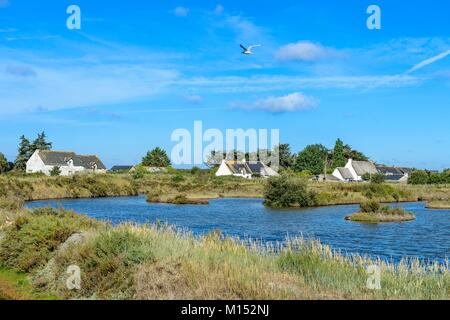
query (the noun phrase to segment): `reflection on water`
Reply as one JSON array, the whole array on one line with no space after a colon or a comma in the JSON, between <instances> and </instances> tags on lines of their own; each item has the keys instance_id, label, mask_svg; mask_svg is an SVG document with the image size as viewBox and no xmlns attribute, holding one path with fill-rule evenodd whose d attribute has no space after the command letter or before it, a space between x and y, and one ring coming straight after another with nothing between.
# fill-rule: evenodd
<instances>
[{"instance_id":1,"label":"reflection on water","mask_svg":"<svg viewBox=\"0 0 450 320\"><path fill-rule=\"evenodd\" d=\"M184 229L188 228L197 234L219 229L226 235L270 241L283 241L287 236L292 237L302 235L306 238L314 238L345 253L357 253L397 260L403 257L417 257L423 259L442 260L450 255L450 210L429 210L424 207L424 203L405 203L399 205L415 213L417 220L409 222L380 224L363 224L345 221L344 216L359 210L357 205L336 206L293 210L274 210L263 207L261 199L222 199L212 200L209 205L202 206L188 205L148 204L143 196L137 197L62 200L28 202L27 207L39 207L43 206L64 207L97 219L108 220L116 224L126 221L142 223L150 223L158 221L170 223Z\"/></svg>"}]
</instances>

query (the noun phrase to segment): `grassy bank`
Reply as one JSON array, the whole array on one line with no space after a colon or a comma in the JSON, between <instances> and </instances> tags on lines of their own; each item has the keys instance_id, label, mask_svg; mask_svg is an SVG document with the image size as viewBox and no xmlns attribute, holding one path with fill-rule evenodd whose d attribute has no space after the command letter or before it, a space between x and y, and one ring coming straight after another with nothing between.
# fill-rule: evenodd
<instances>
[{"instance_id":1,"label":"grassy bank","mask_svg":"<svg viewBox=\"0 0 450 320\"><path fill-rule=\"evenodd\" d=\"M138 226L127 224L116 227L62 210L36 209L32 211L0 210L0 264L5 272L25 272L30 285L26 285L24 290L28 297L56 295L60 299L80 298L99 299L325 299L449 299L450 274L448 266L434 265L425 267L416 261L403 262L396 266L380 261L357 256L348 258L332 252L330 248L319 243L295 239L290 240L284 248L263 247L255 243L247 244L230 238L225 239L218 233L212 233L199 238L166 226L152 225ZM365 270L368 265L378 265L381 271L381 290L371 290L366 287L368 276ZM81 271L81 290L70 290L66 287L67 269L71 265L78 265ZM0 294L5 298L18 298L9 294L0 285Z\"/></svg>"},{"instance_id":2,"label":"grassy bank","mask_svg":"<svg viewBox=\"0 0 450 320\"><path fill-rule=\"evenodd\" d=\"M426 208L433 209L450 209L450 200L445 201L441 200L434 200L427 202L426 207Z\"/></svg>"},{"instance_id":3,"label":"grassy bank","mask_svg":"<svg viewBox=\"0 0 450 320\"><path fill-rule=\"evenodd\" d=\"M0 207L2 201L10 201L20 202L28 200L120 196L143 194L152 195L154 199L159 198L161 202L170 201L179 196L184 196L188 199L213 199L223 197L232 197L263 198L267 181L263 179L248 180L237 177L215 177L213 172L197 171L193 173L189 171L172 171L165 173L145 174L141 176L130 174L112 174L93 176L55 177L48 177L36 175L0 175ZM361 183L357 184L308 182L308 189L317 195L314 200L314 204L320 206L339 204L356 204L371 200L382 202L398 202L440 199L450 201L450 186L444 185L424 186L393 184L377 184Z\"/></svg>"},{"instance_id":4,"label":"grassy bank","mask_svg":"<svg viewBox=\"0 0 450 320\"><path fill-rule=\"evenodd\" d=\"M402 208L391 208L385 205L381 205L374 201L369 201L361 204L360 211L351 215L345 217L345 219L350 221L368 223L396 222L408 221L415 220L415 216L411 213L406 211Z\"/></svg>"}]
</instances>

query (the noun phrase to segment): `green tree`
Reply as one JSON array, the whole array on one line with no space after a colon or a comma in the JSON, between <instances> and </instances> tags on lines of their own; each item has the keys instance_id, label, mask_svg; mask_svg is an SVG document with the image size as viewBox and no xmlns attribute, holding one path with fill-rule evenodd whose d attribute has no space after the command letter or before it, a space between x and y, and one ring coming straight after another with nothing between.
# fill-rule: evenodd
<instances>
[{"instance_id":1,"label":"green tree","mask_svg":"<svg viewBox=\"0 0 450 320\"><path fill-rule=\"evenodd\" d=\"M313 145L309 145L302 151L298 155L294 167L295 171L299 172L307 170L311 172L312 174L317 175L323 173L328 152L327 148L320 144L315 144Z\"/></svg>"},{"instance_id":2,"label":"green tree","mask_svg":"<svg viewBox=\"0 0 450 320\"><path fill-rule=\"evenodd\" d=\"M146 166L155 167L165 167L170 166L171 163L169 158L167 155L166 151L158 147L148 152L144 158L142 160L142 165Z\"/></svg>"},{"instance_id":3,"label":"green tree","mask_svg":"<svg viewBox=\"0 0 450 320\"><path fill-rule=\"evenodd\" d=\"M342 140L338 139L337 138L333 152L333 162L332 164L333 168L342 167L344 167L347 161L346 160L346 159L344 151L344 144Z\"/></svg>"},{"instance_id":4,"label":"green tree","mask_svg":"<svg viewBox=\"0 0 450 320\"><path fill-rule=\"evenodd\" d=\"M37 138L34 140L31 146L31 150L32 150L31 154L35 152L33 151L40 150L50 150L52 147L52 143L46 141L46 137L45 132L41 132L43 133L38 134Z\"/></svg>"},{"instance_id":5,"label":"green tree","mask_svg":"<svg viewBox=\"0 0 450 320\"><path fill-rule=\"evenodd\" d=\"M3 153L0 153L0 173L3 173L9 171L9 164L6 158Z\"/></svg>"},{"instance_id":6,"label":"green tree","mask_svg":"<svg viewBox=\"0 0 450 320\"><path fill-rule=\"evenodd\" d=\"M368 161L369 159L368 157L361 152L353 149L352 148L351 146L347 144L347 145L344 146L344 154L346 159L352 159L356 161Z\"/></svg>"},{"instance_id":7,"label":"green tree","mask_svg":"<svg viewBox=\"0 0 450 320\"><path fill-rule=\"evenodd\" d=\"M429 176L428 172L421 170L416 170L418 171L413 171L410 175L408 181L408 183L416 185L421 184L428 184L429 182Z\"/></svg>"},{"instance_id":8,"label":"green tree","mask_svg":"<svg viewBox=\"0 0 450 320\"><path fill-rule=\"evenodd\" d=\"M50 175L53 176L59 176L61 173L60 167L56 166L54 166L50 172Z\"/></svg>"},{"instance_id":9,"label":"green tree","mask_svg":"<svg viewBox=\"0 0 450 320\"><path fill-rule=\"evenodd\" d=\"M380 184L384 182L385 180L385 176L382 174L378 174L380 173L371 175L370 179L371 183L378 184Z\"/></svg>"},{"instance_id":10,"label":"green tree","mask_svg":"<svg viewBox=\"0 0 450 320\"><path fill-rule=\"evenodd\" d=\"M20 141L18 149L18 155L14 163L14 168L18 170L24 171L26 167L26 163L31 156L32 155L31 150L32 150L31 145L28 139L23 135L20 137Z\"/></svg>"},{"instance_id":11,"label":"green tree","mask_svg":"<svg viewBox=\"0 0 450 320\"><path fill-rule=\"evenodd\" d=\"M294 161L295 159L292 153L291 154L291 149L289 144L280 144L274 148L275 153L278 152L279 158L279 167L285 169L290 168L294 165Z\"/></svg>"}]
</instances>

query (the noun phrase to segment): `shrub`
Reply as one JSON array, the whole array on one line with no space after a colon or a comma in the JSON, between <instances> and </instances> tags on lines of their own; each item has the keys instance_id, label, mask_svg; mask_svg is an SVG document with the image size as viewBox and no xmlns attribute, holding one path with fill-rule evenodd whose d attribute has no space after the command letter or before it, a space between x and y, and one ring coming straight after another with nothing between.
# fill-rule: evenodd
<instances>
[{"instance_id":1,"label":"shrub","mask_svg":"<svg viewBox=\"0 0 450 320\"><path fill-rule=\"evenodd\" d=\"M380 184L384 182L385 180L385 176L382 174L375 174L373 175L372 175L370 180L372 184L373 183L376 184Z\"/></svg>"},{"instance_id":2,"label":"shrub","mask_svg":"<svg viewBox=\"0 0 450 320\"><path fill-rule=\"evenodd\" d=\"M85 297L90 297L95 294L99 298L109 298L130 299L134 297L133 280L133 276L137 270L137 266L142 263L154 261L153 246L151 239L144 233L135 232L134 227L129 225L122 225L117 228L102 231L95 236L90 238L78 245L69 247L66 251L59 253L56 257L56 264L60 269L58 273L63 274L68 265L78 265L82 271L82 284L80 292L68 292L64 286L60 288L62 294L66 294Z\"/></svg>"},{"instance_id":3,"label":"shrub","mask_svg":"<svg viewBox=\"0 0 450 320\"><path fill-rule=\"evenodd\" d=\"M171 181L175 183L181 182L185 180L183 176L178 174L173 176L172 175Z\"/></svg>"},{"instance_id":4,"label":"shrub","mask_svg":"<svg viewBox=\"0 0 450 320\"><path fill-rule=\"evenodd\" d=\"M202 170L198 167L195 166L191 168L190 173L194 175L196 175L200 173L201 171Z\"/></svg>"},{"instance_id":5,"label":"shrub","mask_svg":"<svg viewBox=\"0 0 450 320\"><path fill-rule=\"evenodd\" d=\"M0 198L0 209L13 210L13 211L21 209L23 205L23 200L22 200L18 198Z\"/></svg>"},{"instance_id":6,"label":"shrub","mask_svg":"<svg viewBox=\"0 0 450 320\"><path fill-rule=\"evenodd\" d=\"M413 171L410 175L409 180L408 178L408 183L415 185L422 184L428 184L429 180L429 176L427 172L425 171L421 171Z\"/></svg>"},{"instance_id":7,"label":"shrub","mask_svg":"<svg viewBox=\"0 0 450 320\"><path fill-rule=\"evenodd\" d=\"M59 176L61 173L60 167L56 166L54 166L50 172L50 175L53 176Z\"/></svg>"},{"instance_id":8,"label":"shrub","mask_svg":"<svg viewBox=\"0 0 450 320\"><path fill-rule=\"evenodd\" d=\"M295 207L293 206L304 207L313 206L317 204L316 194L313 192L308 190L307 180L286 176L280 176L278 177L272 177L268 179L265 189L264 195L265 199L264 204L271 207L277 207L281 208L286 207Z\"/></svg>"},{"instance_id":9,"label":"shrub","mask_svg":"<svg viewBox=\"0 0 450 320\"><path fill-rule=\"evenodd\" d=\"M361 207L360 212L371 213L378 213L381 207L379 203L375 201L368 201L366 202L361 203Z\"/></svg>"},{"instance_id":10,"label":"shrub","mask_svg":"<svg viewBox=\"0 0 450 320\"><path fill-rule=\"evenodd\" d=\"M20 271L27 272L46 263L54 253L56 249L74 233L89 229L100 225L100 223L81 215L71 212L63 210L57 210L49 208L42 208L28 212L17 217L13 225L6 229L4 240L0 244L0 260L8 267L16 269Z\"/></svg>"}]
</instances>

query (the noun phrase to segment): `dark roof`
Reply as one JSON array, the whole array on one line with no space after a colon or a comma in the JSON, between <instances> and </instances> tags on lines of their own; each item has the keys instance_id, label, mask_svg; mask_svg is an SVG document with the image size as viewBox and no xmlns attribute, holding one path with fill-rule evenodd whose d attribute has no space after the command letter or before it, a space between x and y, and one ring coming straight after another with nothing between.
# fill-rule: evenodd
<instances>
[{"instance_id":1,"label":"dark roof","mask_svg":"<svg viewBox=\"0 0 450 320\"><path fill-rule=\"evenodd\" d=\"M91 169L96 165L98 169L102 170L106 170L106 167L98 157L94 155L75 155L72 159L74 162L74 166L80 166L85 168L86 169Z\"/></svg>"},{"instance_id":2,"label":"dark roof","mask_svg":"<svg viewBox=\"0 0 450 320\"><path fill-rule=\"evenodd\" d=\"M409 174L413 171L414 171L412 168L402 167L397 168L399 169L405 174Z\"/></svg>"},{"instance_id":3,"label":"dark roof","mask_svg":"<svg viewBox=\"0 0 450 320\"><path fill-rule=\"evenodd\" d=\"M227 161L227 164L231 171L236 174L239 174L243 172L246 174L259 174L264 173L265 168L264 164L260 161L254 162L247 162L231 161Z\"/></svg>"},{"instance_id":4,"label":"dark roof","mask_svg":"<svg viewBox=\"0 0 450 320\"><path fill-rule=\"evenodd\" d=\"M252 173L250 169L247 167L246 163L240 163L236 162L236 163L231 164L231 167L233 171L233 173L245 173L250 174Z\"/></svg>"},{"instance_id":5,"label":"dark roof","mask_svg":"<svg viewBox=\"0 0 450 320\"><path fill-rule=\"evenodd\" d=\"M339 167L337 168L340 173L344 179L353 179L353 177L349 169L347 168L341 167Z\"/></svg>"},{"instance_id":6,"label":"dark roof","mask_svg":"<svg viewBox=\"0 0 450 320\"><path fill-rule=\"evenodd\" d=\"M398 181L406 176L402 174L397 174L395 175L387 175L383 178L387 181Z\"/></svg>"},{"instance_id":7,"label":"dark roof","mask_svg":"<svg viewBox=\"0 0 450 320\"><path fill-rule=\"evenodd\" d=\"M134 166L121 165L115 166L114 166L109 170L112 171L127 171L131 170Z\"/></svg>"},{"instance_id":8,"label":"dark roof","mask_svg":"<svg viewBox=\"0 0 450 320\"><path fill-rule=\"evenodd\" d=\"M402 175L404 174L402 170L399 169L401 168L392 167L380 166L376 168L381 174L388 175Z\"/></svg>"},{"instance_id":9,"label":"dark roof","mask_svg":"<svg viewBox=\"0 0 450 320\"><path fill-rule=\"evenodd\" d=\"M97 169L105 170L106 168L102 161L98 157L94 155L78 155L73 152L50 151L46 150L44 151L39 151L39 156L45 165L52 166L67 166L67 162L70 160L73 160L75 166L79 166L83 167L87 169L92 169L94 165L97 165Z\"/></svg>"},{"instance_id":10,"label":"dark roof","mask_svg":"<svg viewBox=\"0 0 450 320\"><path fill-rule=\"evenodd\" d=\"M248 162L247 164L250 169L252 173L257 174L262 173L260 172L264 171L264 164L263 166L262 162Z\"/></svg>"},{"instance_id":11,"label":"dark roof","mask_svg":"<svg viewBox=\"0 0 450 320\"><path fill-rule=\"evenodd\" d=\"M39 151L39 156L44 163L45 165L54 166L63 166L67 165L67 161L77 155L73 152L50 151L45 150L46 151Z\"/></svg>"}]
</instances>

